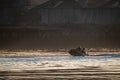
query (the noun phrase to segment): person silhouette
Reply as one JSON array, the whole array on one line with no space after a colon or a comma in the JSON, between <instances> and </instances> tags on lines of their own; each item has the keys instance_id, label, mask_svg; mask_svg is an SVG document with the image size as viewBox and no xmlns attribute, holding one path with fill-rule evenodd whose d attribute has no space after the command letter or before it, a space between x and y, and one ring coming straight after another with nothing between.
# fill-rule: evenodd
<instances>
[{"instance_id":1,"label":"person silhouette","mask_svg":"<svg viewBox=\"0 0 120 80\"><path fill-rule=\"evenodd\" d=\"M76 50L81 51L82 50L81 46L80 46L76 48Z\"/></svg>"},{"instance_id":2,"label":"person silhouette","mask_svg":"<svg viewBox=\"0 0 120 80\"><path fill-rule=\"evenodd\" d=\"M87 55L86 50L86 48L83 48L82 50L82 54Z\"/></svg>"}]
</instances>

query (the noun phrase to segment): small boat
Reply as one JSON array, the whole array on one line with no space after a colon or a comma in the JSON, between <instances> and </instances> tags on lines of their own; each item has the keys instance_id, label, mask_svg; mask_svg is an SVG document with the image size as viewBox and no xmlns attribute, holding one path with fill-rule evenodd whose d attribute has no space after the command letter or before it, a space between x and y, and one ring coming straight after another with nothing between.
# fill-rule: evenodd
<instances>
[{"instance_id":1,"label":"small boat","mask_svg":"<svg viewBox=\"0 0 120 80\"><path fill-rule=\"evenodd\" d=\"M72 49L68 51L69 54L73 56L87 56L89 54L85 54L87 53L74 49Z\"/></svg>"}]
</instances>

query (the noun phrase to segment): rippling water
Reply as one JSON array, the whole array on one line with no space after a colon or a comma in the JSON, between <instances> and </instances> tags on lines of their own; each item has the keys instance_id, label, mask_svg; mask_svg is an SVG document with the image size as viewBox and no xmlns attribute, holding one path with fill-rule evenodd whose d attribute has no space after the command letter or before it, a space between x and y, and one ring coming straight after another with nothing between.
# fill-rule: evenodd
<instances>
[{"instance_id":1,"label":"rippling water","mask_svg":"<svg viewBox=\"0 0 120 80\"><path fill-rule=\"evenodd\" d=\"M44 57L15 57L17 58L13 57L3 58L2 56L0 59L0 70L37 70L52 69L75 69L89 67L99 67L105 69L107 69L120 70L120 55L111 54L107 55L109 54L103 54L105 55L90 56L86 56L84 57L80 56L76 57L70 56L60 56Z\"/></svg>"}]
</instances>

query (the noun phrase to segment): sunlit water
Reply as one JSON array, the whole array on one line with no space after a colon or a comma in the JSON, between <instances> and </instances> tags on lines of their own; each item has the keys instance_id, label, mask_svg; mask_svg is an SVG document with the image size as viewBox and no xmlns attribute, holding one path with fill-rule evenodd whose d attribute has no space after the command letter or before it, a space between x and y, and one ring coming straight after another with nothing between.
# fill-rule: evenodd
<instances>
[{"instance_id":1,"label":"sunlit water","mask_svg":"<svg viewBox=\"0 0 120 80\"><path fill-rule=\"evenodd\" d=\"M76 69L88 67L99 67L105 69L117 70L115 71L119 70L120 72L120 55L110 54L111 55L107 55L91 56L83 56L85 57L81 56L76 57L70 56L57 56L41 57L15 57L17 58L13 57L3 58L2 56L0 59L0 70L37 70L52 69Z\"/></svg>"}]
</instances>

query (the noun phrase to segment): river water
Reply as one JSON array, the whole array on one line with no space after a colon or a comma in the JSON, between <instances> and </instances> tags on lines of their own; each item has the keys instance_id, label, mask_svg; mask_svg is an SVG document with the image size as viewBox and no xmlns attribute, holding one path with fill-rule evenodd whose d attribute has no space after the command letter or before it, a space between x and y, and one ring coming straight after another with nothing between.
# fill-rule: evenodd
<instances>
[{"instance_id":1,"label":"river water","mask_svg":"<svg viewBox=\"0 0 120 80\"><path fill-rule=\"evenodd\" d=\"M104 55L90 56L79 56L75 57L71 56L55 56L39 57L0 57L0 70L6 70L4 71L9 70L42 70L59 69L77 69L89 67L98 67L102 69L109 70L120 71L120 55L116 54L102 54Z\"/></svg>"}]
</instances>

